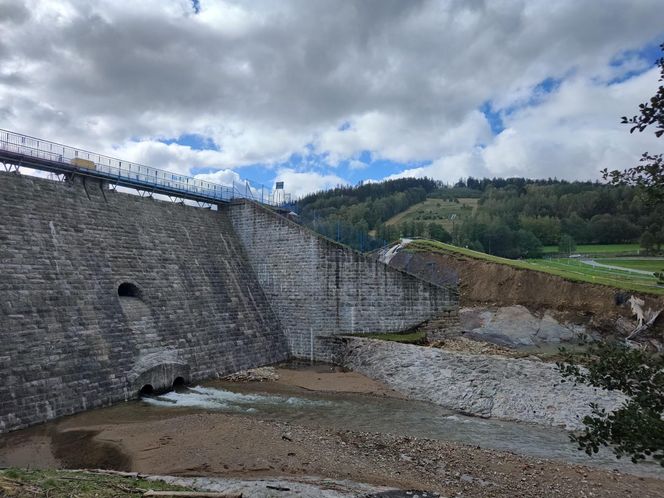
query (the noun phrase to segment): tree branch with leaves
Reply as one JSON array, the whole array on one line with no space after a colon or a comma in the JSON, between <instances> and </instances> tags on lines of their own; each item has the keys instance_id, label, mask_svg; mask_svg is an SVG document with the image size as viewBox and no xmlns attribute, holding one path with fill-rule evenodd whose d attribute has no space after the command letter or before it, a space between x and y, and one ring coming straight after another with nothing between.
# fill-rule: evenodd
<instances>
[{"instance_id":1,"label":"tree branch with leaves","mask_svg":"<svg viewBox=\"0 0 664 498\"><path fill-rule=\"evenodd\" d=\"M664 412L664 357L637 349L633 349L624 344L597 343L590 346L588 350L582 354L581 363L585 364L585 368L578 365L579 357L575 357L563 349L563 357L565 361L557 364L562 375L566 379L604 389L622 391L628 398L621 407L610 413L591 403L592 414L583 418L585 428L583 432L571 435L571 439L578 444L579 449L590 455L599 451L600 446L610 446L618 458L629 456L634 463L651 458L664 466L664 420L661 416Z\"/></svg>"},{"instance_id":2,"label":"tree branch with leaves","mask_svg":"<svg viewBox=\"0 0 664 498\"><path fill-rule=\"evenodd\" d=\"M604 179L615 185L629 185L636 186L643 195L646 201L652 204L658 204L664 202L664 159L662 154L652 154L645 152L642 156L638 165L621 171L617 170L609 171L605 169L601 172ZM631 124L630 133L635 131L643 132L651 126L655 127L655 136L661 138L664 134L664 85L660 85L654 96L647 102L639 105L639 113L630 118L622 116L622 124ZM660 82L664 82L664 56L655 63L660 67ZM660 47L664 52L664 42Z\"/></svg>"},{"instance_id":3,"label":"tree branch with leaves","mask_svg":"<svg viewBox=\"0 0 664 498\"><path fill-rule=\"evenodd\" d=\"M617 457L629 456L636 463L651 458L664 467L664 357L661 353L635 349L626 341L615 343L599 343L591 345L581 359L562 350L564 362L557 363L563 378L601 388L622 391L628 399L617 409L609 412L591 403L592 414L583 418L584 430L571 436L580 449L591 455L598 452L601 446L610 446ZM615 185L628 185L637 187L647 203L654 207L664 205L664 162L662 154L651 154L647 152L642 155L639 165L624 170L602 171L604 179ZM656 138L664 137L664 85L660 85L655 95L647 102L640 105L638 114L630 118L622 117L622 123L632 125L629 133L644 131L654 125ZM661 72L659 81L664 81L664 56L657 61ZM664 43L660 46L664 52ZM579 366L579 360L585 367Z\"/></svg>"}]
</instances>

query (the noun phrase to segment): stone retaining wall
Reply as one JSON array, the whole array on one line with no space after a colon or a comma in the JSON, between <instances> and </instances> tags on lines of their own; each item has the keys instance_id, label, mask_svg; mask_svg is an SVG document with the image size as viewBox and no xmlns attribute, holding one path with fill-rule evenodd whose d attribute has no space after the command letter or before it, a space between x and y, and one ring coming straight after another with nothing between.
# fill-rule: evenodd
<instances>
[{"instance_id":1,"label":"stone retaining wall","mask_svg":"<svg viewBox=\"0 0 664 498\"><path fill-rule=\"evenodd\" d=\"M259 281L279 318L286 334L292 354L297 357L331 360L327 350L317 338L342 334L392 332L406 330L447 310L457 311L458 307L457 295L446 288L436 286L324 238L272 211L252 202L244 201L226 207L235 230L243 244Z\"/></svg>"},{"instance_id":2,"label":"stone retaining wall","mask_svg":"<svg viewBox=\"0 0 664 498\"><path fill-rule=\"evenodd\" d=\"M101 189L99 183L64 183L0 172L0 391L0 433L64 415L134 397L145 383L157 388L167 387L178 377L194 381L282 360L289 356L286 340L278 320L256 278L226 213L184 206ZM134 285L139 295L119 297L118 288L123 281Z\"/></svg>"},{"instance_id":3,"label":"stone retaining wall","mask_svg":"<svg viewBox=\"0 0 664 498\"><path fill-rule=\"evenodd\" d=\"M142 387L149 384L156 390L170 387L175 380L196 381L283 360L291 356L333 360L337 351L318 339L356 332L392 332L410 328L442 312L457 312L457 295L325 239L256 203L244 202L210 211L111 191L95 180L61 182L0 172L0 338L0 433L90 408L136 397Z\"/></svg>"}]
</instances>

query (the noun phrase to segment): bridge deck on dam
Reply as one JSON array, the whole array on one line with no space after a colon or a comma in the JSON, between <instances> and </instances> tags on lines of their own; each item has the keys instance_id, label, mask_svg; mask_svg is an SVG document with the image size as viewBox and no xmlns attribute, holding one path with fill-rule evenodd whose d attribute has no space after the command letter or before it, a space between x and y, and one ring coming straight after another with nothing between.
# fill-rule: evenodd
<instances>
[{"instance_id":1,"label":"bridge deck on dam","mask_svg":"<svg viewBox=\"0 0 664 498\"><path fill-rule=\"evenodd\" d=\"M232 186L223 185L123 160L6 130L0 129L0 162L10 165L27 167L51 173L69 175L74 174L103 180L114 185L201 202L218 204L244 198L274 206L283 205L290 198L280 190L271 191L262 185L253 185L247 180Z\"/></svg>"}]
</instances>

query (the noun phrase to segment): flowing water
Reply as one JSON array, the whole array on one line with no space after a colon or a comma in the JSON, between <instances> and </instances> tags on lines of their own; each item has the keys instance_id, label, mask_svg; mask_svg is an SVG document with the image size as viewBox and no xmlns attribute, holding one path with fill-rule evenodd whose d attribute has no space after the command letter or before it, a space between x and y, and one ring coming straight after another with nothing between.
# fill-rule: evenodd
<instances>
[{"instance_id":1,"label":"flowing water","mask_svg":"<svg viewBox=\"0 0 664 498\"><path fill-rule=\"evenodd\" d=\"M270 388L268 384L232 384L216 383L216 386L198 386L141 400L151 406L172 410L197 408L202 410L251 415L265 419L274 419L303 425L343 430L390 433L399 435L459 442L481 447L508 451L533 457L551 459L664 478L664 469L654 464L641 464L637 466L628 461L616 459L610 451L602 451L591 458L576 449L565 430L528 424L465 416L428 403L404 399L380 397L356 394L285 392L260 392Z\"/></svg>"},{"instance_id":2,"label":"flowing water","mask_svg":"<svg viewBox=\"0 0 664 498\"><path fill-rule=\"evenodd\" d=\"M146 397L111 407L82 413L27 429L0 436L0 466L32 466L101 467L125 469L128 463L122 454L115 455L111 446L107 447L93 438L97 432L94 428L107 423L120 424L161 420L197 412L218 412L254 417L264 420L275 420L317 428L343 430L392 433L398 435L458 442L480 447L508 451L529 456L590 465L636 474L664 478L664 469L654 464L633 465L630 461L618 460L607 450L591 458L576 449L565 430L528 424L465 416L428 403L390 397L361 394L314 391L278 383L233 383L216 381L156 396Z\"/></svg>"}]
</instances>

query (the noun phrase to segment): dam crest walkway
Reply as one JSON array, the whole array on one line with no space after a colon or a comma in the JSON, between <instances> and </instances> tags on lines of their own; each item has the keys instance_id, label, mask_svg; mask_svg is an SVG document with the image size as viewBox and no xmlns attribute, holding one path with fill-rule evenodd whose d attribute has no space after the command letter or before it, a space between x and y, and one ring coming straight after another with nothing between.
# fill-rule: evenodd
<instances>
[{"instance_id":1,"label":"dam crest walkway","mask_svg":"<svg viewBox=\"0 0 664 498\"><path fill-rule=\"evenodd\" d=\"M87 178L93 178L107 182L112 185L130 188L143 192L160 194L179 199L186 199L204 203L217 204L229 202L236 199L250 199L266 205L282 206L290 201L289 195L284 193L283 189L267 189L263 186L246 180L238 184L234 182L232 186L224 185L116 158L2 129L0 129L0 161L8 171L17 170L20 166L65 176L77 175Z\"/></svg>"}]
</instances>

